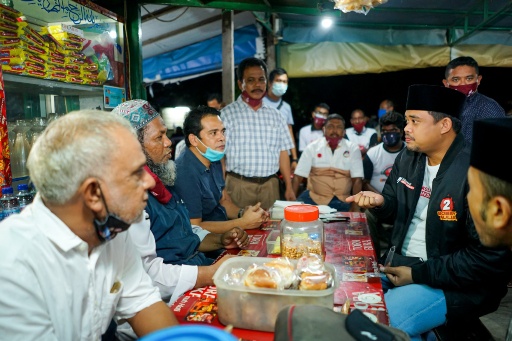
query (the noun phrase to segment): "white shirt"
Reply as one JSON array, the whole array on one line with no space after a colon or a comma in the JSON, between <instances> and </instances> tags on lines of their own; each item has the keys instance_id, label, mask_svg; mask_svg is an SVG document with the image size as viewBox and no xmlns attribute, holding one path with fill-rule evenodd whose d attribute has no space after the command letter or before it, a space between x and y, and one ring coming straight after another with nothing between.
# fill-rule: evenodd
<instances>
[{"instance_id":1,"label":"white shirt","mask_svg":"<svg viewBox=\"0 0 512 341\"><path fill-rule=\"evenodd\" d=\"M276 101L274 101L267 96L263 97L263 102L276 109L280 111L283 117L288 125L294 125L294 122L291 107L287 102L282 99L282 97L280 98ZM278 109L278 108L281 103L281 107Z\"/></svg>"},{"instance_id":2,"label":"white shirt","mask_svg":"<svg viewBox=\"0 0 512 341\"><path fill-rule=\"evenodd\" d=\"M323 129L313 130L313 125L311 124L300 129L299 134L299 150L300 152L304 151L307 146L308 145L312 142L324 136Z\"/></svg>"},{"instance_id":3,"label":"white shirt","mask_svg":"<svg viewBox=\"0 0 512 341\"><path fill-rule=\"evenodd\" d=\"M427 260L426 241L426 224L428 205L430 200L432 184L440 167L440 164L435 166L430 166L426 165L423 182L421 191L414 215L406 235L402 249L402 254L413 257L420 257L425 261Z\"/></svg>"},{"instance_id":4,"label":"white shirt","mask_svg":"<svg viewBox=\"0 0 512 341\"><path fill-rule=\"evenodd\" d=\"M171 304L185 292L193 288L197 280L198 270L198 266L165 264L161 257L157 257L156 250L156 243L153 235L150 229L150 220L145 218L148 214L144 213L144 217L139 222L132 224L128 231L133 242L141 256L144 268L152 279L154 284L160 289L160 293L163 300Z\"/></svg>"},{"instance_id":5,"label":"white shirt","mask_svg":"<svg viewBox=\"0 0 512 341\"><path fill-rule=\"evenodd\" d=\"M179 156L184 150L186 148L186 144L184 139L180 141L179 141L175 147L175 152L174 159L176 160Z\"/></svg>"},{"instance_id":6,"label":"white shirt","mask_svg":"<svg viewBox=\"0 0 512 341\"><path fill-rule=\"evenodd\" d=\"M344 138L340 140L338 147L333 153L324 136L311 143L302 154L295 171L295 174L308 178L312 167L319 168L334 168L344 170L349 170L352 178L364 177L363 165L360 151L356 144L353 143Z\"/></svg>"},{"instance_id":7,"label":"white shirt","mask_svg":"<svg viewBox=\"0 0 512 341\"><path fill-rule=\"evenodd\" d=\"M38 194L33 202L20 213L9 217L0 224L0 321L1 339L9 340L100 340L102 335L107 329L114 315L117 320L131 318L141 310L161 300L159 290L151 284L151 280L142 267L138 253L127 233L120 233L113 240L96 247L88 256L88 244L75 235L67 226L44 205Z\"/></svg>"},{"instance_id":8,"label":"white shirt","mask_svg":"<svg viewBox=\"0 0 512 341\"><path fill-rule=\"evenodd\" d=\"M373 171L372 176L369 183L381 193L388 177L392 169L395 160L398 154L406 147L406 143L402 141L402 148L395 152L391 152L386 150L384 147L383 141L377 145L372 147L367 151L366 158L365 162L370 161L373 165Z\"/></svg>"},{"instance_id":9,"label":"white shirt","mask_svg":"<svg viewBox=\"0 0 512 341\"><path fill-rule=\"evenodd\" d=\"M353 127L350 127L345 130L346 135L348 139L352 142L358 144L356 145L363 146L367 151L369 148L370 140L373 135L377 133L375 129L373 128L364 127L362 133L358 134Z\"/></svg>"}]
</instances>

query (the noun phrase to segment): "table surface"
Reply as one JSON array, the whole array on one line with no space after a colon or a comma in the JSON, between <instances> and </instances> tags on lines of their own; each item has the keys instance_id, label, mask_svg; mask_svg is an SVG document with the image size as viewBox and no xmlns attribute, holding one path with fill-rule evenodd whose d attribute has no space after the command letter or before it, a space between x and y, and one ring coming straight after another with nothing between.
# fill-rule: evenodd
<instances>
[{"instance_id":1,"label":"table surface","mask_svg":"<svg viewBox=\"0 0 512 341\"><path fill-rule=\"evenodd\" d=\"M342 305L349 299L351 309L360 309L373 320L388 325L389 320L384 300L380 277L377 271L377 261L373 245L364 213L343 212L343 215L349 217L350 221L340 221L324 222L324 231L326 255L325 261L333 265L336 269L339 285L334 294L334 310L340 310ZM189 291L179 298L171 307L180 324L199 323L207 323L217 327L224 328L216 316L216 286L210 286ZM280 221L271 221L259 229L247 230L250 237L250 243L247 250L227 250L227 253L243 256L263 257L272 256L267 254L267 247L266 240L271 231L279 228ZM273 340L273 333L235 328L231 332L241 340L268 341ZM199 310L197 304L201 305Z\"/></svg>"}]
</instances>

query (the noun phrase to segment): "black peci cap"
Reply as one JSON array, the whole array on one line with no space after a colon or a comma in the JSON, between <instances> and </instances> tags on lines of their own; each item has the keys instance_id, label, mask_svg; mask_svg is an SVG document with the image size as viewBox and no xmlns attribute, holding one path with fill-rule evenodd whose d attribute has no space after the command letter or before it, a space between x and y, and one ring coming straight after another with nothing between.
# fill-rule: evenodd
<instances>
[{"instance_id":1,"label":"black peci cap","mask_svg":"<svg viewBox=\"0 0 512 341\"><path fill-rule=\"evenodd\" d=\"M512 183L512 171L504 164L507 154L503 148L510 144L510 138L512 135L512 118L507 117L495 118L476 120L473 127L473 141L471 151L470 165L485 173L505 181Z\"/></svg>"},{"instance_id":2,"label":"black peci cap","mask_svg":"<svg viewBox=\"0 0 512 341\"><path fill-rule=\"evenodd\" d=\"M407 99L406 110L421 110L438 112L450 115L459 119L466 96L459 91L441 86L417 84L409 86Z\"/></svg>"}]
</instances>

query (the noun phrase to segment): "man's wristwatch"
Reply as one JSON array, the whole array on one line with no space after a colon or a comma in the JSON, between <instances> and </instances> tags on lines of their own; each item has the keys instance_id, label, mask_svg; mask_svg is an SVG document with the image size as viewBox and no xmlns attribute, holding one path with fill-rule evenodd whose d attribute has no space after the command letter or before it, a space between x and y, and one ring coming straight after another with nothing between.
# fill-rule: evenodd
<instances>
[{"instance_id":1,"label":"man's wristwatch","mask_svg":"<svg viewBox=\"0 0 512 341\"><path fill-rule=\"evenodd\" d=\"M238 213L238 218L241 218L244 212L244 208L241 208Z\"/></svg>"},{"instance_id":2,"label":"man's wristwatch","mask_svg":"<svg viewBox=\"0 0 512 341\"><path fill-rule=\"evenodd\" d=\"M298 162L298 159L292 159L291 162Z\"/></svg>"}]
</instances>

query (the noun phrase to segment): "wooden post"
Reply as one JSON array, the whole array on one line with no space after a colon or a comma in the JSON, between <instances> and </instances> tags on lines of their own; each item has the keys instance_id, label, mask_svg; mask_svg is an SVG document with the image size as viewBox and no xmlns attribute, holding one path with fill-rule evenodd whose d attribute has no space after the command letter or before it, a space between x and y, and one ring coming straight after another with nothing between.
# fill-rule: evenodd
<instances>
[{"instance_id":1,"label":"wooden post","mask_svg":"<svg viewBox=\"0 0 512 341\"><path fill-rule=\"evenodd\" d=\"M234 44L234 15L233 11L223 11L222 16L222 57L223 55L222 64L222 99L224 103L228 104L234 101L235 77L234 52L233 48Z\"/></svg>"},{"instance_id":2,"label":"wooden post","mask_svg":"<svg viewBox=\"0 0 512 341\"><path fill-rule=\"evenodd\" d=\"M267 30L266 33L265 37L266 53L267 58L266 59L267 68L269 73L277 67L276 58L276 47L275 49L276 37L274 33L274 32ZM272 13L271 17L272 25L273 30L275 28L274 25L275 25L276 15Z\"/></svg>"}]
</instances>

